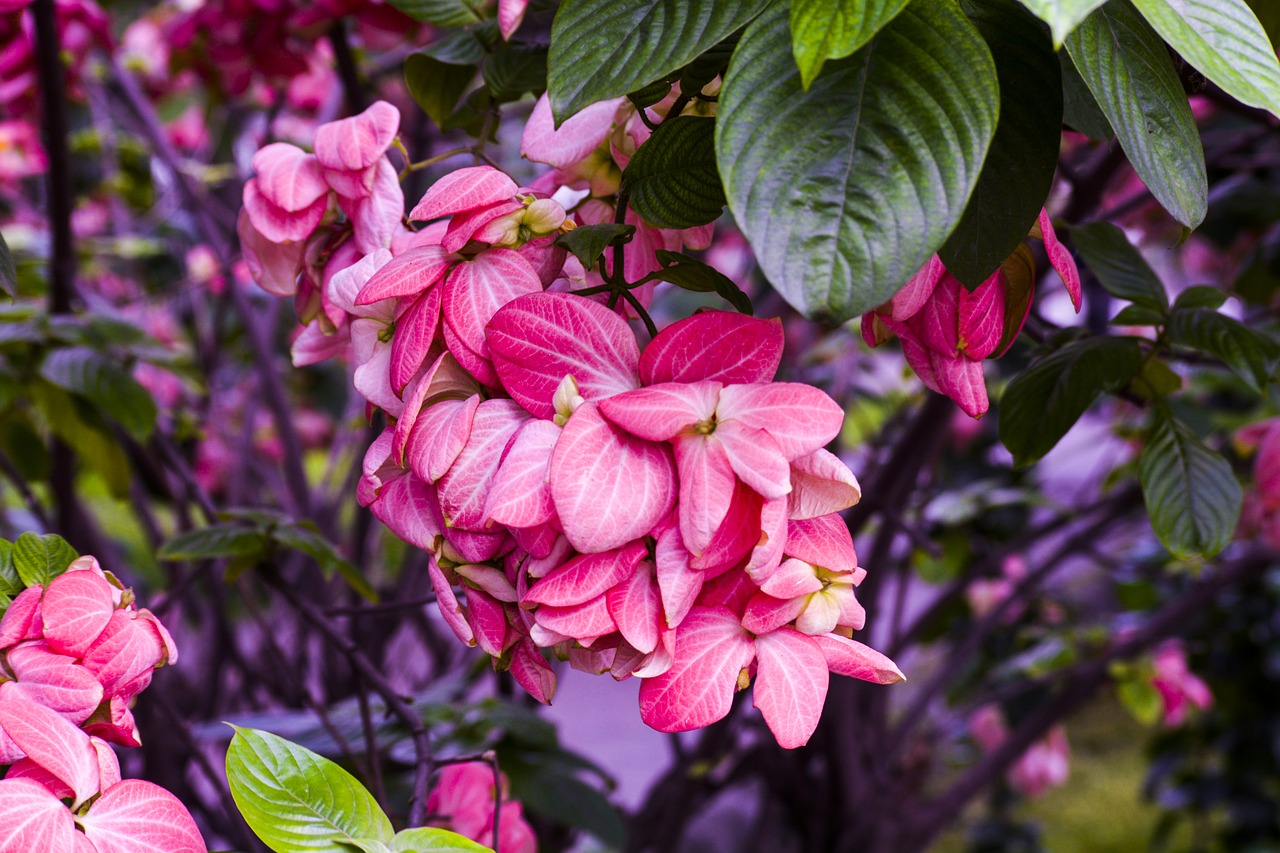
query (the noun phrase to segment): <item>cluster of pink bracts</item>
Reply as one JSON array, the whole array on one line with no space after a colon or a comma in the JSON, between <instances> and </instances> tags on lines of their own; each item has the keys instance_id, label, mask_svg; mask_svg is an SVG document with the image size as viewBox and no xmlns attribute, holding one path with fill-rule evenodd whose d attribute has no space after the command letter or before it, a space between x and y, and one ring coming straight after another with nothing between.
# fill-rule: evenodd
<instances>
[{"instance_id":1,"label":"cluster of pink bracts","mask_svg":"<svg viewBox=\"0 0 1280 853\"><path fill-rule=\"evenodd\" d=\"M567 292L589 275L553 241L607 199L592 194L569 212L540 189L524 189L487 165L462 169L435 183L408 218L433 223L416 232L401 225L399 186L384 154L395 132L390 108L382 103L356 117L319 128L314 153L270 145L254 158L259 175L246 186L240 233L260 284L280 296L295 293L306 328L294 345L295 364L343 353L354 363L354 385L391 423L368 451L358 498L399 536L428 552L440 610L459 638L486 651L539 701L550 701L556 680L543 648L587 671L642 679L641 714L656 729L682 732L725 717L735 692L755 681L754 702L783 747L803 745L817 726L831 671L886 684L903 677L891 660L850 638L865 619L853 590L864 575L839 512L860 497L854 474L824 447L840 430L844 412L818 388L773 381L784 346L780 324L712 310L670 325L643 349L625 319L602 302ZM652 252L689 236L643 226L649 236L629 243L628 269L654 263ZM578 156L601 158L615 147L621 106L611 105L602 124L614 130L577 146ZM600 177L561 158L555 164L569 185ZM617 189L598 180L589 194Z\"/></svg>"},{"instance_id":2,"label":"cluster of pink bracts","mask_svg":"<svg viewBox=\"0 0 1280 853\"><path fill-rule=\"evenodd\" d=\"M523 817L523 807L519 802L508 800L506 774L499 774L497 781L493 770L487 762L467 762L448 765L441 771L439 779L427 799L427 809L432 818L429 824L453 831L502 853L537 853L537 836ZM494 839L495 800L500 802L498 839ZM495 797L495 783L501 783L500 795Z\"/></svg>"},{"instance_id":3,"label":"cluster of pink bracts","mask_svg":"<svg viewBox=\"0 0 1280 853\"><path fill-rule=\"evenodd\" d=\"M121 779L119 764L110 745L139 746L139 736L128 705L148 685L155 669L176 659L177 653L167 631L149 611L135 607L133 595L91 557L82 557L45 586L29 587L13 600L0 623L0 765L11 765L0 784L0 853L140 853L162 849L174 853L206 853L206 848L188 811L171 793L148 781Z\"/></svg>"}]
</instances>

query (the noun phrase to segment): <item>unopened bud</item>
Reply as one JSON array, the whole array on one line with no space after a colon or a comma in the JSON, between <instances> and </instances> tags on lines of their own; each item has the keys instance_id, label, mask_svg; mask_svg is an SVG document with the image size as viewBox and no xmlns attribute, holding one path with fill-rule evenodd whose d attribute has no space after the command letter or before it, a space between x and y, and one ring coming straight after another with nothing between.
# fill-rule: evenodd
<instances>
[{"instance_id":1,"label":"unopened bud","mask_svg":"<svg viewBox=\"0 0 1280 853\"><path fill-rule=\"evenodd\" d=\"M585 400L580 394L578 384L572 375L566 375L559 384L553 396L553 407L556 413L553 421L559 426L564 426L572 414Z\"/></svg>"},{"instance_id":2,"label":"unopened bud","mask_svg":"<svg viewBox=\"0 0 1280 853\"><path fill-rule=\"evenodd\" d=\"M523 224L533 237L541 237L552 233L559 229L566 218L565 211L559 203L549 198L539 198L530 203L525 210L523 218Z\"/></svg>"}]
</instances>

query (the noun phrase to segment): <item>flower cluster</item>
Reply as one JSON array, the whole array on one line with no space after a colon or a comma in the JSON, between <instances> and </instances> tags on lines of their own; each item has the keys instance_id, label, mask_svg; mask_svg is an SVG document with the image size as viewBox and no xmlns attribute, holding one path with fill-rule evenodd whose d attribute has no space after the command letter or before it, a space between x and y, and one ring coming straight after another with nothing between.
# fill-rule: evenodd
<instances>
[{"instance_id":1,"label":"flower cluster","mask_svg":"<svg viewBox=\"0 0 1280 853\"><path fill-rule=\"evenodd\" d=\"M45 585L29 586L12 601L0 622L0 765L10 765L0 785L0 853L27 853L37 850L53 853L133 853L161 849L178 853L205 853L206 848L187 809L168 791L144 780L122 780L118 762L110 744L141 745L129 705L148 686L155 668L176 660L177 653L169 634L153 613L136 607L133 595L91 557L81 557Z\"/></svg>"},{"instance_id":2,"label":"flower cluster","mask_svg":"<svg viewBox=\"0 0 1280 853\"><path fill-rule=\"evenodd\" d=\"M819 719L831 671L887 684L902 677L892 661L850 638L865 618L853 591L863 575L840 512L860 497L855 477L825 446L840 432L844 411L816 387L773 381L782 356L782 325L716 310L699 314L665 328L643 351L624 317L601 302L568 292L577 276L555 237L575 226L560 203L486 165L461 169L435 183L408 216L429 224L419 231L379 231L378 242L360 239L365 211L345 201L380 165L394 128L368 117L376 106L336 133L322 126L313 154L271 145L255 158L258 175L245 189L246 252L256 253L259 282L283 296L301 273L298 294L313 287L320 309L294 345L295 364L350 350L356 389L390 421L366 455L358 499L400 537L427 551L440 610L461 641L481 647L537 699L550 702L556 680L543 649L586 671L644 679L640 702L643 719L659 730L680 731L707 725L727 715L735 692L755 682L754 701L782 745L805 744ZM344 241L321 264L310 246ZM632 242L628 256L652 262L652 249ZM348 221L329 218L333 196ZM616 132L618 105L608 122Z\"/></svg>"},{"instance_id":3,"label":"flower cluster","mask_svg":"<svg viewBox=\"0 0 1280 853\"><path fill-rule=\"evenodd\" d=\"M935 254L890 301L862 317L862 336L869 346L875 347L897 335L907 362L926 386L953 399L969 415L976 418L986 413L989 405L981 361L1004 354L1016 339L1028 317L1034 296L1034 260L1024 246L972 292L950 273ZM1057 239L1048 215L1042 210L1032 234L1043 239L1050 264L1063 280L1077 313L1081 305L1081 285L1077 267L1069 251Z\"/></svg>"},{"instance_id":4,"label":"flower cluster","mask_svg":"<svg viewBox=\"0 0 1280 853\"><path fill-rule=\"evenodd\" d=\"M494 849L498 853L536 853L537 841L533 830L524 819L520 802L508 800L506 774L499 774L497 780L493 769L484 762L467 762L447 765L441 772L436 785L428 796L427 809L432 818L428 824L450 830ZM498 814L498 838L495 844L494 831L495 805L499 800L501 804ZM500 791L495 789L496 781L501 783Z\"/></svg>"},{"instance_id":5,"label":"flower cluster","mask_svg":"<svg viewBox=\"0 0 1280 853\"><path fill-rule=\"evenodd\" d=\"M1185 722L1191 708L1205 709L1213 705L1213 696L1207 684L1189 670L1184 648L1175 639L1163 644L1154 654L1152 662L1153 667L1152 684L1161 696L1164 725L1169 728L1177 728Z\"/></svg>"},{"instance_id":6,"label":"flower cluster","mask_svg":"<svg viewBox=\"0 0 1280 853\"><path fill-rule=\"evenodd\" d=\"M1069 776L1069 747L1064 726L1058 725L1051 728L1046 736L1035 742L1022 753L1006 773L1006 780L1012 788L1028 798L1037 798L1049 789L1063 785ZM970 734L984 752L989 753L1000 747L1009 736L1008 726L1003 713L998 705L984 705L973 712L969 720Z\"/></svg>"}]
</instances>

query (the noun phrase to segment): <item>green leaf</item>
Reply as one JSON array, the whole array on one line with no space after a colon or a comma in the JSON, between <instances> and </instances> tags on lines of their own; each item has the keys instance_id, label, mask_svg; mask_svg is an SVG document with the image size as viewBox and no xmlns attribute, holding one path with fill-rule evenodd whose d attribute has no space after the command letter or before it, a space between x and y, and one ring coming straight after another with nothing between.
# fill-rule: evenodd
<instances>
[{"instance_id":1,"label":"green leaf","mask_svg":"<svg viewBox=\"0 0 1280 853\"><path fill-rule=\"evenodd\" d=\"M17 295L17 274L11 253L1 233L0 235L0 292L12 299Z\"/></svg>"},{"instance_id":2,"label":"green leaf","mask_svg":"<svg viewBox=\"0 0 1280 853\"><path fill-rule=\"evenodd\" d=\"M518 100L527 93L538 95L546 89L547 67L547 51L545 47L514 45L505 45L487 57L482 65L482 77L496 103L504 103Z\"/></svg>"},{"instance_id":3,"label":"green leaf","mask_svg":"<svg viewBox=\"0 0 1280 853\"><path fill-rule=\"evenodd\" d=\"M606 223L580 226L556 237L555 244L568 250L576 256L586 269L592 269L608 246L629 242L636 229L634 225Z\"/></svg>"},{"instance_id":4,"label":"green leaf","mask_svg":"<svg viewBox=\"0 0 1280 853\"><path fill-rule=\"evenodd\" d=\"M526 771L513 765L511 769L513 796L521 801L530 811L549 817L557 822L584 829L612 848L623 848L625 839L625 830L616 810L598 790L570 773L538 765L535 757Z\"/></svg>"},{"instance_id":5,"label":"green leaf","mask_svg":"<svg viewBox=\"0 0 1280 853\"><path fill-rule=\"evenodd\" d=\"M623 188L630 192L630 206L647 221L662 228L684 229L708 224L719 217L725 204L725 196L717 169L714 136L716 123L714 119L691 116L680 116L665 121L633 155L622 175Z\"/></svg>"},{"instance_id":6,"label":"green leaf","mask_svg":"<svg viewBox=\"0 0 1280 853\"><path fill-rule=\"evenodd\" d=\"M671 80L661 79L645 86L627 95L628 100L639 110L655 105L665 99L671 93Z\"/></svg>"},{"instance_id":7,"label":"green leaf","mask_svg":"<svg viewBox=\"0 0 1280 853\"><path fill-rule=\"evenodd\" d=\"M948 271L971 290L987 279L1027 236L1047 198L1057 165L1063 115L1061 70L1050 41L1041 24L1015 0L962 0L961 8L975 25L995 58L1001 108L996 131L976 185L958 225L938 252Z\"/></svg>"},{"instance_id":8,"label":"green leaf","mask_svg":"<svg viewBox=\"0 0 1280 853\"><path fill-rule=\"evenodd\" d=\"M497 37L496 22L489 22L484 26L473 28L453 29L418 52L450 65L465 65L474 66L481 62L488 53L486 38L481 38L480 34L485 32L485 28L491 25L495 28L492 34L493 38Z\"/></svg>"},{"instance_id":9,"label":"green leaf","mask_svg":"<svg viewBox=\"0 0 1280 853\"><path fill-rule=\"evenodd\" d=\"M476 23L482 20L472 3L462 0L388 0L390 5L416 20L444 27L459 26Z\"/></svg>"},{"instance_id":10,"label":"green leaf","mask_svg":"<svg viewBox=\"0 0 1280 853\"><path fill-rule=\"evenodd\" d=\"M958 221L976 181L997 123L998 88L993 59L975 28L949 0L916 0L850 58L831 62L807 93L789 51L790 35L785 4L778 3L748 27L735 53L720 94L716 133L717 156L731 209L770 281L792 305L808 316L846 321L876 307L898 291L940 246Z\"/></svg>"},{"instance_id":11,"label":"green leaf","mask_svg":"<svg viewBox=\"0 0 1280 853\"><path fill-rule=\"evenodd\" d=\"M1063 80L1063 101L1064 107L1063 122L1072 129L1098 141L1110 142L1116 135L1093 95L1072 62L1067 51L1058 50L1057 55Z\"/></svg>"},{"instance_id":12,"label":"green leaf","mask_svg":"<svg viewBox=\"0 0 1280 853\"><path fill-rule=\"evenodd\" d=\"M548 91L556 126L588 105L632 92L680 69L750 21L769 4L767 0L564 0L553 22L549 54Z\"/></svg>"},{"instance_id":13,"label":"green leaf","mask_svg":"<svg viewBox=\"0 0 1280 853\"><path fill-rule=\"evenodd\" d=\"M1054 49L1059 48L1068 35L1095 9L1106 0L1020 0L1023 4L1034 14L1050 26Z\"/></svg>"},{"instance_id":14,"label":"green leaf","mask_svg":"<svg viewBox=\"0 0 1280 853\"><path fill-rule=\"evenodd\" d=\"M406 86L415 101L438 127L443 128L457 106L462 96L475 76L475 66L448 63L420 51L406 58L404 70Z\"/></svg>"},{"instance_id":15,"label":"green leaf","mask_svg":"<svg viewBox=\"0 0 1280 853\"><path fill-rule=\"evenodd\" d=\"M999 424L1000 439L1013 454L1015 467L1023 467L1038 460L1051 450L1102 393L1116 390L1126 385L1142 365L1142 351L1137 339L1124 337L1096 337L1074 342L1034 362L1011 382L1000 401Z\"/></svg>"},{"instance_id":16,"label":"green leaf","mask_svg":"<svg viewBox=\"0 0 1280 853\"><path fill-rule=\"evenodd\" d=\"M1115 132L1131 164L1153 195L1177 221L1190 228L1198 226L1205 216L1207 205L1207 180L1202 144L1186 96L1163 42L1127 0L1112 0L1092 13L1067 40L1069 55Z\"/></svg>"},{"instance_id":17,"label":"green leaf","mask_svg":"<svg viewBox=\"0 0 1280 853\"><path fill-rule=\"evenodd\" d=\"M1171 343L1205 351L1219 358L1259 394L1264 391L1267 381L1280 359L1280 346L1275 341L1232 318L1208 308L1186 308L1174 311L1168 327Z\"/></svg>"},{"instance_id":18,"label":"green leaf","mask_svg":"<svg viewBox=\"0 0 1280 853\"><path fill-rule=\"evenodd\" d=\"M1160 719L1164 705L1161 695L1149 679L1138 678L1124 681L1117 686L1117 696L1122 704L1139 723L1149 726L1155 725Z\"/></svg>"},{"instance_id":19,"label":"green leaf","mask_svg":"<svg viewBox=\"0 0 1280 853\"><path fill-rule=\"evenodd\" d=\"M261 531L237 525L220 524L186 532L172 537L162 545L157 554L158 559L172 561L217 558L222 557L246 557L264 554L268 543L266 537Z\"/></svg>"},{"instance_id":20,"label":"green leaf","mask_svg":"<svg viewBox=\"0 0 1280 853\"><path fill-rule=\"evenodd\" d=\"M25 585L17 571L14 561L14 544L6 540L0 539L0 595L11 597L15 596L23 590Z\"/></svg>"},{"instance_id":21,"label":"green leaf","mask_svg":"<svg viewBox=\"0 0 1280 853\"><path fill-rule=\"evenodd\" d=\"M1175 300L1173 307L1175 311L1185 308L1192 308L1203 307L1217 310L1222 306L1228 297L1227 293L1213 286L1197 285L1188 288L1181 292Z\"/></svg>"},{"instance_id":22,"label":"green leaf","mask_svg":"<svg viewBox=\"0 0 1280 853\"><path fill-rule=\"evenodd\" d=\"M441 829L431 828L415 828L403 830L396 835L390 846L395 853L494 853L491 849L458 834Z\"/></svg>"},{"instance_id":23,"label":"green leaf","mask_svg":"<svg viewBox=\"0 0 1280 853\"><path fill-rule=\"evenodd\" d=\"M1167 320L1166 314L1144 306L1136 305L1128 305L1123 308L1109 321L1111 325L1122 326L1152 326L1163 325Z\"/></svg>"},{"instance_id":24,"label":"green leaf","mask_svg":"<svg viewBox=\"0 0 1280 853\"><path fill-rule=\"evenodd\" d=\"M663 268L647 275L642 281L665 281L692 292L715 293L725 299L739 312L748 315L753 314L753 307L749 298L733 281L710 265L684 254L660 249L656 251L656 256Z\"/></svg>"},{"instance_id":25,"label":"green leaf","mask_svg":"<svg viewBox=\"0 0 1280 853\"><path fill-rule=\"evenodd\" d=\"M1093 222L1070 229L1072 238L1087 267L1094 273L1105 290L1112 295L1164 314L1168 311L1168 298L1163 284L1138 251L1118 227L1107 222Z\"/></svg>"},{"instance_id":26,"label":"green leaf","mask_svg":"<svg viewBox=\"0 0 1280 853\"><path fill-rule=\"evenodd\" d=\"M849 56L868 41L906 6L908 0L792 0L790 8L790 27L792 34L792 48L796 63L801 73L802 85L806 91L819 74L826 60L843 58Z\"/></svg>"},{"instance_id":27,"label":"green leaf","mask_svg":"<svg viewBox=\"0 0 1280 853\"><path fill-rule=\"evenodd\" d=\"M157 413L155 403L149 392L128 374L99 352L83 347L69 347L52 350L45 359L40 369L41 375L54 385L81 396L98 408L101 413L114 420L139 441L145 441L154 429Z\"/></svg>"},{"instance_id":28,"label":"green leaf","mask_svg":"<svg viewBox=\"0 0 1280 853\"><path fill-rule=\"evenodd\" d=\"M1211 557L1223 549L1233 537L1241 511L1242 491L1227 460L1204 445L1188 425L1160 412L1140 458L1140 476L1149 517L1156 535L1171 554L1181 559L1196 556Z\"/></svg>"},{"instance_id":29,"label":"green leaf","mask_svg":"<svg viewBox=\"0 0 1280 853\"><path fill-rule=\"evenodd\" d=\"M64 573L68 567L79 555L66 541L59 536L52 534L42 536L31 532L25 532L19 536L12 549L13 566L22 582L27 587L39 585L46 585L53 579Z\"/></svg>"},{"instance_id":30,"label":"green leaf","mask_svg":"<svg viewBox=\"0 0 1280 853\"><path fill-rule=\"evenodd\" d=\"M91 467L102 477L113 497L124 499L128 496L131 478L130 464L120 444L94 409L85 404L81 404L64 390L46 381L36 380L27 387L43 418L43 425L75 452L78 458Z\"/></svg>"},{"instance_id":31,"label":"green leaf","mask_svg":"<svg viewBox=\"0 0 1280 853\"><path fill-rule=\"evenodd\" d=\"M236 727L235 732L226 759L228 781L235 802L252 831L276 853L307 853L311 851L333 852L342 844L352 844L359 838L390 844L394 836L392 825L371 794L355 778L333 762L268 732Z\"/></svg>"},{"instance_id":32,"label":"green leaf","mask_svg":"<svg viewBox=\"0 0 1280 853\"><path fill-rule=\"evenodd\" d=\"M287 548L298 550L315 560L329 578L335 571L358 593L366 600L377 603L377 594L357 567L348 560L342 557L334 546L322 534L304 524L287 524L273 530L272 535L276 541Z\"/></svg>"},{"instance_id":33,"label":"green leaf","mask_svg":"<svg viewBox=\"0 0 1280 853\"><path fill-rule=\"evenodd\" d=\"M1280 61L1260 21L1244 0L1134 0L1134 4L1162 38L1188 62L1227 93L1243 103L1266 110L1280 118Z\"/></svg>"}]
</instances>

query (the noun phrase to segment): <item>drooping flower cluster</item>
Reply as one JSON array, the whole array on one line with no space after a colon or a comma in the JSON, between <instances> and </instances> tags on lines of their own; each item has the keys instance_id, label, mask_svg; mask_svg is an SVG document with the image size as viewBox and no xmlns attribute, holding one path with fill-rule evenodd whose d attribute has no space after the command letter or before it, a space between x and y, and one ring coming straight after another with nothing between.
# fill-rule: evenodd
<instances>
[{"instance_id":1,"label":"drooping flower cluster","mask_svg":"<svg viewBox=\"0 0 1280 853\"><path fill-rule=\"evenodd\" d=\"M368 134L368 111L339 135L321 127L314 155L270 145L254 159L260 173L244 190L250 245L273 292L284 294L297 276L322 307L294 346L295 363L313 362L350 346L355 388L391 422L366 455L358 498L399 536L431 554L431 576L442 613L459 638L486 651L537 699L550 702L556 680L544 649L587 671L642 678L641 715L652 727L671 732L704 726L727 715L734 692L756 682L754 699L780 743L790 748L805 743L818 722L831 671L883 683L902 678L893 662L850 638L865 618L853 591L863 574L839 511L860 497L855 477L825 446L840 430L844 412L829 396L807 385L774 382L783 346L781 324L713 310L672 324L643 349L623 317L601 302L566 292L574 275L554 237L574 227L561 204L485 165L458 170L435 183L408 216L431 224L419 231L380 231L377 244L359 239L365 211L346 202L348 182L360 188L391 140L390 120ZM340 240L324 262L294 262ZM348 221L331 218L332 189ZM341 155L345 177L333 177Z\"/></svg>"},{"instance_id":2,"label":"drooping flower cluster","mask_svg":"<svg viewBox=\"0 0 1280 853\"><path fill-rule=\"evenodd\" d=\"M29 586L14 599L0 621L0 765L10 765L0 785L0 853L141 853L161 849L177 853L205 853L206 848L188 811L171 793L148 781L122 780L118 761L110 745L139 746L139 736L129 705L149 685L154 669L177 659L177 651L162 624L149 610L136 608L133 595L91 557L81 557L46 585Z\"/></svg>"},{"instance_id":3,"label":"drooping flower cluster","mask_svg":"<svg viewBox=\"0 0 1280 853\"><path fill-rule=\"evenodd\" d=\"M450 830L494 849L498 853L537 853L537 840L533 830L525 820L521 803L508 799L506 774L499 774L500 792L496 791L494 770L485 762L466 762L445 766L428 797L427 806L431 825ZM501 804L498 816L498 840L493 839L495 803L500 800Z\"/></svg>"},{"instance_id":4,"label":"drooping flower cluster","mask_svg":"<svg viewBox=\"0 0 1280 853\"><path fill-rule=\"evenodd\" d=\"M972 292L947 271L941 259L935 254L890 301L862 317L862 335L868 346L875 347L897 335L905 359L926 386L953 399L970 417L981 417L989 406L981 361L1003 355L1017 337L1029 315L1034 296L1033 260L1024 246ZM1042 237L1051 266L1061 276L1077 313L1081 305L1081 285L1077 267L1069 251L1057 239L1047 212L1041 212L1032 235Z\"/></svg>"}]
</instances>

